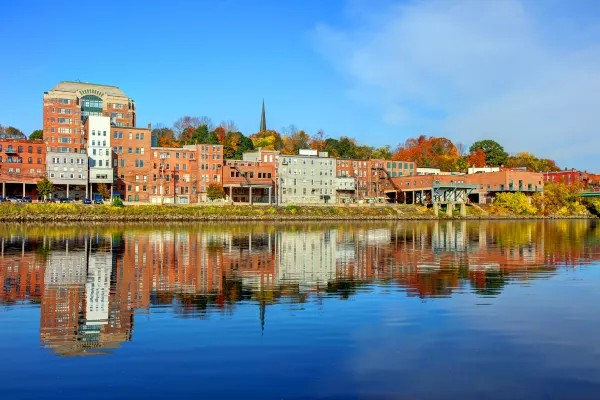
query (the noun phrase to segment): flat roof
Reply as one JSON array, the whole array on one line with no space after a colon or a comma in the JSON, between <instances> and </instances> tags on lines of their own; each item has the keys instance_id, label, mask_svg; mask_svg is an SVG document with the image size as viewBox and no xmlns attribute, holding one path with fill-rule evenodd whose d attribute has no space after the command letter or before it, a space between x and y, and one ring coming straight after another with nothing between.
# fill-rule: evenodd
<instances>
[{"instance_id":1,"label":"flat roof","mask_svg":"<svg viewBox=\"0 0 600 400\"><path fill-rule=\"evenodd\" d=\"M120 88L116 86L99 84L84 82L65 81L61 81L51 90L57 91L70 92L74 93L80 90L88 88L93 88L100 91L112 96L129 98Z\"/></svg>"}]
</instances>

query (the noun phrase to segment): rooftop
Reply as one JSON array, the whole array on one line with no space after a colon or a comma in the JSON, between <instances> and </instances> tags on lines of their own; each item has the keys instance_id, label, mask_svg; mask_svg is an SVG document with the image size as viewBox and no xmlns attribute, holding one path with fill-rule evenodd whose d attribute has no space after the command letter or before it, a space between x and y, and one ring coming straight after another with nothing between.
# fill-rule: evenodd
<instances>
[{"instance_id":1,"label":"rooftop","mask_svg":"<svg viewBox=\"0 0 600 400\"><path fill-rule=\"evenodd\" d=\"M115 86L98 84L84 82L62 81L51 90L55 91L72 92L76 92L83 89L88 89L92 88L98 90L112 96L129 98L120 88Z\"/></svg>"}]
</instances>

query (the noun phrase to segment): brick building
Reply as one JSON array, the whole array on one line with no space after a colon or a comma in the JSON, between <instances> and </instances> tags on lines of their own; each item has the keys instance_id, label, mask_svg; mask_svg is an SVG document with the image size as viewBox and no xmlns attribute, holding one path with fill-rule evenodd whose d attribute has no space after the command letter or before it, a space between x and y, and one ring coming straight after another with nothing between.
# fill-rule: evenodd
<instances>
[{"instance_id":1,"label":"brick building","mask_svg":"<svg viewBox=\"0 0 600 400\"><path fill-rule=\"evenodd\" d=\"M55 197L68 197L80 200L90 195L90 185L92 194L99 183L105 183L112 187L114 173L111 169L111 139L112 127L128 128L136 126L136 103L116 86L64 81L57 85L43 96L43 131L46 148L46 166L48 178L56 187Z\"/></svg>"},{"instance_id":2,"label":"brick building","mask_svg":"<svg viewBox=\"0 0 600 400\"><path fill-rule=\"evenodd\" d=\"M0 181L2 184L2 190L1 195L5 198L10 195L27 196L31 196L34 201L42 199L38 197L36 183L43 178L46 174L45 160L46 152L43 140L11 139L0 139Z\"/></svg>"},{"instance_id":3,"label":"brick building","mask_svg":"<svg viewBox=\"0 0 600 400\"><path fill-rule=\"evenodd\" d=\"M600 187L600 174L591 174L586 171L580 171L572 169L568 170L551 172L543 172L543 178L544 182L562 183L568 185L582 185L584 188L592 190Z\"/></svg>"},{"instance_id":4,"label":"brick building","mask_svg":"<svg viewBox=\"0 0 600 400\"><path fill-rule=\"evenodd\" d=\"M225 190L226 199L235 203L271 203L275 202L275 179L276 175L275 170L275 164L267 161L266 163L249 161L227 160L223 168L223 186Z\"/></svg>"},{"instance_id":5,"label":"brick building","mask_svg":"<svg viewBox=\"0 0 600 400\"><path fill-rule=\"evenodd\" d=\"M127 127L111 126L111 135L113 178L114 183L112 188L113 192L113 196L117 196L126 201L148 202L150 190L149 188L153 169L151 151L151 132L150 127L146 128Z\"/></svg>"}]
</instances>

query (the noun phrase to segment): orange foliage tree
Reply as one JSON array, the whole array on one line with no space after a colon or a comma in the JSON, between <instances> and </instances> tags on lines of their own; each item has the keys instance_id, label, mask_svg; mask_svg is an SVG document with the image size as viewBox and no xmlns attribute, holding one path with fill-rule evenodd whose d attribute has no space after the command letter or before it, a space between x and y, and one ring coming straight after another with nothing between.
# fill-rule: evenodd
<instances>
[{"instance_id":1,"label":"orange foliage tree","mask_svg":"<svg viewBox=\"0 0 600 400\"><path fill-rule=\"evenodd\" d=\"M456 170L458 166L459 155L456 146L449 139L442 137L427 137L422 135L417 138L409 138L405 143L398 146L393 157L394 160L410 161L416 162L418 166L437 166L443 170L452 171Z\"/></svg>"},{"instance_id":2,"label":"orange foliage tree","mask_svg":"<svg viewBox=\"0 0 600 400\"><path fill-rule=\"evenodd\" d=\"M471 167L481 168L486 166L486 156L485 152L481 149L477 149L476 151L470 153L467 159L468 166Z\"/></svg>"}]
</instances>

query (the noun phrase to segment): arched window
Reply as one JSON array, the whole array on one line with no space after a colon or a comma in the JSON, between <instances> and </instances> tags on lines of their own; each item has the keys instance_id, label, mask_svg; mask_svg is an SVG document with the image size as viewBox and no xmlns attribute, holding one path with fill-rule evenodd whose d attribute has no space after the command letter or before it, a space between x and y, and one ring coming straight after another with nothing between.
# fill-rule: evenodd
<instances>
[{"instance_id":1,"label":"arched window","mask_svg":"<svg viewBox=\"0 0 600 400\"><path fill-rule=\"evenodd\" d=\"M84 116L96 115L98 116L102 115L103 102L101 98L97 96L93 95L86 95L81 98L81 111L82 109L81 115Z\"/></svg>"}]
</instances>

